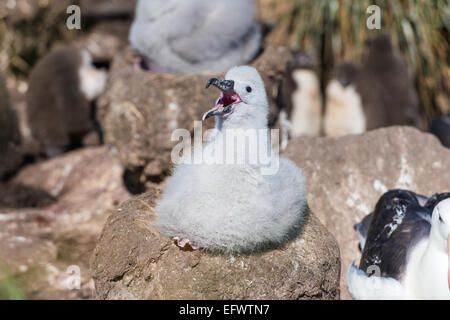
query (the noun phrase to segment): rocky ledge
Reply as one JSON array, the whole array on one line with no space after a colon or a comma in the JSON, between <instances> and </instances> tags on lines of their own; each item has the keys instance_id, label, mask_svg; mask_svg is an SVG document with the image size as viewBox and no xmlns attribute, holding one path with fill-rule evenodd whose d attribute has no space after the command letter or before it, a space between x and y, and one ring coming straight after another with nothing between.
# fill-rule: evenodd
<instances>
[{"instance_id":1,"label":"rocky ledge","mask_svg":"<svg viewBox=\"0 0 450 320\"><path fill-rule=\"evenodd\" d=\"M95 284L97 297L101 299L338 299L340 266L339 249L335 240L311 212L298 238L279 249L251 255L221 255L206 253L201 250L193 251L182 251L169 239L160 235L155 226L155 212L153 208L160 193L155 190L123 203L119 209L108 218L99 241L91 259L91 271Z\"/></svg>"}]
</instances>

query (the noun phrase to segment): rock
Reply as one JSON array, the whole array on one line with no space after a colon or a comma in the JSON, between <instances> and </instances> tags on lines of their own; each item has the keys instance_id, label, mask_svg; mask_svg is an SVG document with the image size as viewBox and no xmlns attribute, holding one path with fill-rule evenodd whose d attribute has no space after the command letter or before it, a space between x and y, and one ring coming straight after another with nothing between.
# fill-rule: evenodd
<instances>
[{"instance_id":1,"label":"rock","mask_svg":"<svg viewBox=\"0 0 450 320\"><path fill-rule=\"evenodd\" d=\"M44 207L53 203L56 199L50 194L44 190L40 189L39 187L29 186L21 184L12 184L8 183L6 184L0 184L0 194L2 195L0 198L0 208L37 208Z\"/></svg>"},{"instance_id":2,"label":"rock","mask_svg":"<svg viewBox=\"0 0 450 320\"><path fill-rule=\"evenodd\" d=\"M311 209L336 238L341 249L341 299L350 299L345 283L345 274L351 262L360 260L359 242L353 226L373 210L380 196L389 189L404 188L428 196L438 192L450 191L450 150L444 148L434 136L408 127L390 127L356 135L350 135L337 138L298 138L290 141L284 154L302 168L307 178L307 198Z\"/></svg>"},{"instance_id":3,"label":"rock","mask_svg":"<svg viewBox=\"0 0 450 320\"><path fill-rule=\"evenodd\" d=\"M119 52L125 48L128 43L128 34L131 23L131 21L112 20L114 21L106 21L98 23L90 30L88 34L76 42L81 47L86 48L91 53L94 63L108 67L112 60Z\"/></svg>"},{"instance_id":4,"label":"rock","mask_svg":"<svg viewBox=\"0 0 450 320\"><path fill-rule=\"evenodd\" d=\"M136 58L129 49L124 51L114 59L110 72L109 79L105 92L98 100L98 113L104 132L105 142L114 146L117 150L119 158L124 167L134 176L133 180L143 183L147 181L160 181L162 176L167 175L171 166L170 155L172 148L178 141L171 141L172 131L178 128L185 128L192 134L194 126L194 121L200 121L203 113L213 105L219 94L217 90L205 90L205 84L209 78L224 76L215 74L189 75L178 75L151 73L139 70L134 65ZM288 61L292 55L284 48L268 48L258 60L253 64L260 72L264 79L271 107L270 123L275 124L279 110L276 104L279 88ZM210 120L205 124L205 129L214 126L214 121ZM151 169L146 170L149 165Z\"/></svg>"},{"instance_id":5,"label":"rock","mask_svg":"<svg viewBox=\"0 0 450 320\"><path fill-rule=\"evenodd\" d=\"M0 71L0 129L1 127L0 136L0 180L2 180L15 171L22 163L22 154L20 144L20 134L18 124L18 119L15 111L12 106L11 102L4 78L2 73Z\"/></svg>"},{"instance_id":6,"label":"rock","mask_svg":"<svg viewBox=\"0 0 450 320\"><path fill-rule=\"evenodd\" d=\"M89 18L94 16L96 19L127 18L131 18L134 14L136 3L137 0L79 0L79 4L83 14Z\"/></svg>"},{"instance_id":7,"label":"rock","mask_svg":"<svg viewBox=\"0 0 450 320\"><path fill-rule=\"evenodd\" d=\"M64 156L59 157L53 161L45 161L25 167L11 180L10 185L20 184L31 187L39 188L57 199L57 203L53 204L51 208L60 211L76 212L80 214L84 212L92 215L116 204L121 202L126 194L121 178L122 174L122 169L117 160L105 147L97 147L85 148L78 151L71 152Z\"/></svg>"},{"instance_id":8,"label":"rock","mask_svg":"<svg viewBox=\"0 0 450 320\"><path fill-rule=\"evenodd\" d=\"M2 197L0 201L0 272L4 263L8 266L9 274L16 280L27 298L40 299L93 299L93 284L89 270L89 258L108 215L123 201L130 197L122 183L122 169L120 164L104 146L79 150L25 167L8 184L0 186ZM70 266L80 271L81 281L81 290L69 290L67 284L72 275ZM2 296L2 278L0 273L0 295Z\"/></svg>"},{"instance_id":9,"label":"rock","mask_svg":"<svg viewBox=\"0 0 450 320\"><path fill-rule=\"evenodd\" d=\"M339 299L339 250L334 239L320 223L314 214L310 213L306 225L297 239L287 244L284 248L251 255L228 255L210 254L200 250L190 252L180 250L170 239L160 235L155 226L155 213L153 209L159 193L155 190L123 203L119 209L108 218L97 246L91 258L91 270L95 283L97 297L101 299Z\"/></svg>"}]
</instances>

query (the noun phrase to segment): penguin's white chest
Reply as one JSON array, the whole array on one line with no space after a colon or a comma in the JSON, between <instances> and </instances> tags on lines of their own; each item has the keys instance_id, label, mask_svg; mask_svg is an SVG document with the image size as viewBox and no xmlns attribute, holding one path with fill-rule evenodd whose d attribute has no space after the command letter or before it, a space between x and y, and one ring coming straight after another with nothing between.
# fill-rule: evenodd
<instances>
[{"instance_id":1,"label":"penguin's white chest","mask_svg":"<svg viewBox=\"0 0 450 320\"><path fill-rule=\"evenodd\" d=\"M366 129L366 120L363 109L361 99L355 89L352 85L345 88L336 80L332 80L327 88L327 100L324 121L324 131L327 136L339 136L349 134L358 134L364 132Z\"/></svg>"},{"instance_id":2,"label":"penguin's white chest","mask_svg":"<svg viewBox=\"0 0 450 320\"><path fill-rule=\"evenodd\" d=\"M292 102L293 108L291 118L291 133L293 137L296 137L306 135L314 136L319 135L321 126L321 102L318 78L311 70L295 70L293 73L293 78L297 85L297 89L292 96Z\"/></svg>"}]
</instances>

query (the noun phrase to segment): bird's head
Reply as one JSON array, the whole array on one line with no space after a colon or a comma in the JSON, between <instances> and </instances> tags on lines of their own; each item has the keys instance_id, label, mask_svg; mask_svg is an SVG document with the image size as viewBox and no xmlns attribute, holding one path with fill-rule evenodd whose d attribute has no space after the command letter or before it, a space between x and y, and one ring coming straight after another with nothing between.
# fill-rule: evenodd
<instances>
[{"instance_id":1,"label":"bird's head","mask_svg":"<svg viewBox=\"0 0 450 320\"><path fill-rule=\"evenodd\" d=\"M208 88L213 85L222 91L214 107L207 111L203 116L203 121L213 116L216 116L217 121L224 124L228 124L227 128L260 128L267 127L268 103L264 83L256 69L246 66L232 67L227 73L224 80L213 78L209 80L206 86Z\"/></svg>"},{"instance_id":2,"label":"bird's head","mask_svg":"<svg viewBox=\"0 0 450 320\"><path fill-rule=\"evenodd\" d=\"M449 259L448 276L448 285L450 291L450 198L446 198L448 199L443 200L436 205L433 211L432 220L432 226L437 229L437 233L440 238L445 245L446 251L448 255Z\"/></svg>"}]
</instances>

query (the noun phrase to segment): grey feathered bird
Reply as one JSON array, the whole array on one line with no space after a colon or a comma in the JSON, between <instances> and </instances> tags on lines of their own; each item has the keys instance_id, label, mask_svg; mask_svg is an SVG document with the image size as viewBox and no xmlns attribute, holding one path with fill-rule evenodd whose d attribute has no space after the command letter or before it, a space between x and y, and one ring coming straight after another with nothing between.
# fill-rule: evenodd
<instances>
[{"instance_id":1,"label":"grey feathered bird","mask_svg":"<svg viewBox=\"0 0 450 320\"><path fill-rule=\"evenodd\" d=\"M133 48L146 58L150 69L178 74L197 73L203 70L222 72L233 66L247 63L254 58L260 49L261 33L261 27L255 22L254 13L254 0L139 0L136 7L135 19L130 30L129 40Z\"/></svg>"},{"instance_id":2,"label":"grey feathered bird","mask_svg":"<svg viewBox=\"0 0 450 320\"><path fill-rule=\"evenodd\" d=\"M213 251L230 252L248 252L284 243L298 233L306 210L305 181L300 169L293 163L287 159L270 154L267 161L252 161L250 154L265 153L270 147L270 139L252 140L250 136L262 132L263 136L267 134L268 103L263 81L254 68L245 66L231 68L226 75L226 80L211 79L208 83L217 86L222 92L215 106L203 115L203 121L212 116L216 116L216 127L211 139L205 146L194 149L193 160L202 155L202 163L185 163L177 165L155 209L157 213L157 224L162 234L174 238L180 247L198 247ZM228 148L236 139L244 144ZM221 156L218 161L212 161L217 155ZM234 161L219 161L233 159Z\"/></svg>"}]
</instances>

